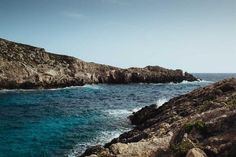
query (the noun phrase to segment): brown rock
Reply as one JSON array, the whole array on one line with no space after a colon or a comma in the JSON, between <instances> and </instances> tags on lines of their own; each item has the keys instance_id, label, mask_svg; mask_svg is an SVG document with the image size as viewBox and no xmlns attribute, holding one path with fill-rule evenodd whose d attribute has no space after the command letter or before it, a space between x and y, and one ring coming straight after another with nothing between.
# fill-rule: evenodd
<instances>
[{"instance_id":1,"label":"brown rock","mask_svg":"<svg viewBox=\"0 0 236 157\"><path fill-rule=\"evenodd\" d=\"M193 148L189 150L186 156L187 157L207 157L207 155L203 152L205 151L200 150L202 149L197 148Z\"/></svg>"},{"instance_id":2,"label":"brown rock","mask_svg":"<svg viewBox=\"0 0 236 157\"><path fill-rule=\"evenodd\" d=\"M156 66L150 66L143 68L135 68L123 69L106 65L91 63L72 57L63 55L53 54L45 51L44 49L0 39L0 89L25 88L23 89L38 88L54 88L70 86L80 86L85 84L100 83L118 84L143 82L148 83L157 83L180 82L184 80L191 81L196 81L197 79L190 74L184 73L180 70L171 70Z\"/></svg>"}]
</instances>

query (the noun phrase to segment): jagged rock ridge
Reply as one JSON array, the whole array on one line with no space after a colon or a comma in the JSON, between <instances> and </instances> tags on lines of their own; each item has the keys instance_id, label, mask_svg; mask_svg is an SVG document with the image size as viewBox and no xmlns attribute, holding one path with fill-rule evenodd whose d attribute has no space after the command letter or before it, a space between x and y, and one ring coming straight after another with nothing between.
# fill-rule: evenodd
<instances>
[{"instance_id":1,"label":"jagged rock ridge","mask_svg":"<svg viewBox=\"0 0 236 157\"><path fill-rule=\"evenodd\" d=\"M0 39L0 88L12 89L13 88L53 88L71 86L75 86L87 84L98 83L137 83L141 82L148 83L155 83L180 82L184 80L191 81L196 81L197 79L189 73L184 73L180 70L173 70L167 69L157 66L148 66L144 68L135 68L123 69L106 65L91 63L89 63L73 57L63 55L59 55L46 52L43 48L39 48L23 44L13 42L2 39Z\"/></svg>"},{"instance_id":2,"label":"jagged rock ridge","mask_svg":"<svg viewBox=\"0 0 236 157\"><path fill-rule=\"evenodd\" d=\"M154 105L143 108L129 117L132 123L136 125L134 129L121 135L104 146L97 146L87 149L82 156L98 157L102 156L107 157L178 157L235 157L236 151L236 79L232 78L221 81L203 88L197 89L187 94L172 99L158 108Z\"/></svg>"}]
</instances>

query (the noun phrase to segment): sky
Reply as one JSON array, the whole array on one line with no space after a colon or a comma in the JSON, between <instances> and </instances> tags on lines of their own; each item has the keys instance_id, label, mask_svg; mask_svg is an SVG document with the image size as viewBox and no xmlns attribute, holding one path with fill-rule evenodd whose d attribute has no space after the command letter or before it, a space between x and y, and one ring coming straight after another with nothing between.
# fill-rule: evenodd
<instances>
[{"instance_id":1,"label":"sky","mask_svg":"<svg viewBox=\"0 0 236 157\"><path fill-rule=\"evenodd\" d=\"M222 73L232 72L236 73L236 0L0 0L0 38L4 38L10 40L45 48L48 52L70 55L86 61L112 65L122 67L143 67L147 65L157 65L173 69L182 69L189 72L218 72Z\"/></svg>"}]
</instances>

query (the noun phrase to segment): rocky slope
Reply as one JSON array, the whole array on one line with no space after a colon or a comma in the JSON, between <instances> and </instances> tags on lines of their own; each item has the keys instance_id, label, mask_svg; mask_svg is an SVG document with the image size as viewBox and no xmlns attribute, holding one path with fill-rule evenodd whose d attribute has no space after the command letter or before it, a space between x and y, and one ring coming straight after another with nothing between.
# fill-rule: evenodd
<instances>
[{"instance_id":1,"label":"rocky slope","mask_svg":"<svg viewBox=\"0 0 236 157\"><path fill-rule=\"evenodd\" d=\"M203 88L197 89L187 94L172 99L158 108L154 105L148 106L135 113L129 117L132 123L136 125L134 129L121 135L104 146L97 146L89 148L82 156L99 157L179 157L235 157L236 153L236 79L233 78L224 80Z\"/></svg>"},{"instance_id":2,"label":"rocky slope","mask_svg":"<svg viewBox=\"0 0 236 157\"><path fill-rule=\"evenodd\" d=\"M23 88L52 88L70 86L74 86L95 83L139 83L137 82L154 83L179 82L184 80L191 81L198 80L190 74L184 73L180 70L171 70L156 66L148 66L144 68L135 68L123 69L105 65L85 62L79 59L72 57L54 54L46 52L44 49L31 46L8 41L0 38L0 89Z\"/></svg>"}]
</instances>

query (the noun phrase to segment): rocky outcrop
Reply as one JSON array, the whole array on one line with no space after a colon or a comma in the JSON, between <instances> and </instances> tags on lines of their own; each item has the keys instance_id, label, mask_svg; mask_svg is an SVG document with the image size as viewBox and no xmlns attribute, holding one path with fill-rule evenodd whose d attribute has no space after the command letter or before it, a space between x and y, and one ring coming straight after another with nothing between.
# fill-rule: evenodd
<instances>
[{"instance_id":1,"label":"rocky outcrop","mask_svg":"<svg viewBox=\"0 0 236 157\"><path fill-rule=\"evenodd\" d=\"M11 42L0 38L0 89L7 88L5 89L20 88L53 88L71 86L76 86L95 83L111 83L115 84L122 83L137 83L141 82L148 83L155 83L180 82L184 80L191 81L196 81L197 79L191 75L180 70L171 70L156 66L148 66L144 68L135 68L123 69L106 65L85 62L79 59L72 57L54 54L46 52L43 48L39 48L27 45Z\"/></svg>"},{"instance_id":2,"label":"rocky outcrop","mask_svg":"<svg viewBox=\"0 0 236 157\"><path fill-rule=\"evenodd\" d=\"M132 123L136 125L133 130L125 133L103 146L100 146L96 151L92 150L96 147L92 147L85 152L82 156L99 157L97 156L118 157L169 157L224 157L234 157L236 153L236 79L232 78L221 81L203 88L197 89L189 93L172 99L158 108L153 105L146 107L135 113L129 117Z\"/></svg>"}]
</instances>

